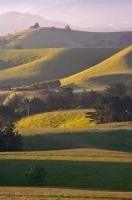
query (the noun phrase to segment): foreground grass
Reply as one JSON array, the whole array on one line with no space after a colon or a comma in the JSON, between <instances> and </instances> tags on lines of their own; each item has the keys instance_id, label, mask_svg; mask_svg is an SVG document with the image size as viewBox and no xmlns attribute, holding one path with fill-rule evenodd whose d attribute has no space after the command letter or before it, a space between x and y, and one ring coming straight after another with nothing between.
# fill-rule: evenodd
<instances>
[{"instance_id":1,"label":"foreground grass","mask_svg":"<svg viewBox=\"0 0 132 200\"><path fill-rule=\"evenodd\" d=\"M27 184L24 173L27 168L35 164L43 166L47 172L47 176L44 187L39 190L30 188L24 189L14 188L10 190L6 189L7 193L1 197L6 200L20 197L23 200L29 199L42 200L60 200L77 199L81 200L86 199L129 199L131 196L132 186L131 182L132 178L132 143L131 145L132 137L132 122L120 123L115 123L100 125L92 125L91 127L87 124L86 128L75 128L75 123L71 128L59 127L60 121L65 124L65 119L70 122L75 120L77 115L77 119L85 119L84 116L85 110L80 110L78 111L68 111L67 113L63 112L56 112L52 115L49 113L31 116L22 120L22 125L18 127L21 134L22 132L23 142L23 150L27 150L27 152L9 153L0 153L0 186L5 187L12 186L23 187L32 186ZM17 191L18 196L14 197L13 191ZM24 120L29 121L25 124ZM71 188L70 190L63 188ZM79 190L81 188L87 190ZM109 192L107 191L116 191L114 192ZM42 121L38 118L41 117ZM31 120L34 118L35 116L35 120Z\"/></svg>"},{"instance_id":2,"label":"foreground grass","mask_svg":"<svg viewBox=\"0 0 132 200\"><path fill-rule=\"evenodd\" d=\"M26 199L31 200L74 200L72 199L81 200L87 199L92 200L100 200L104 199L113 200L126 200L131 199L132 193L126 192L116 192L98 191L80 190L71 189L57 188L7 188L3 187L5 188L0 188L0 196L2 200L28 200Z\"/></svg>"}]
</instances>

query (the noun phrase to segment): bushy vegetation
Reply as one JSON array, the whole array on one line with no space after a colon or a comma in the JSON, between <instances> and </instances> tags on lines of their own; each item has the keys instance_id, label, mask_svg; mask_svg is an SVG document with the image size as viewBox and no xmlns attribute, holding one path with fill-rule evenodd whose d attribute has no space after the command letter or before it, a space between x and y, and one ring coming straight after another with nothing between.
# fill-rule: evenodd
<instances>
[{"instance_id":1,"label":"bushy vegetation","mask_svg":"<svg viewBox=\"0 0 132 200\"><path fill-rule=\"evenodd\" d=\"M32 165L34 166L29 167L25 172L24 174L27 181L27 184L34 186L43 186L45 182L45 180L47 173L45 169L41 166L36 165Z\"/></svg>"},{"instance_id":2,"label":"bushy vegetation","mask_svg":"<svg viewBox=\"0 0 132 200\"><path fill-rule=\"evenodd\" d=\"M17 131L15 131L15 127L13 123L7 126L2 129L0 129L0 151L20 151L22 148L22 139L20 133L19 135Z\"/></svg>"}]
</instances>

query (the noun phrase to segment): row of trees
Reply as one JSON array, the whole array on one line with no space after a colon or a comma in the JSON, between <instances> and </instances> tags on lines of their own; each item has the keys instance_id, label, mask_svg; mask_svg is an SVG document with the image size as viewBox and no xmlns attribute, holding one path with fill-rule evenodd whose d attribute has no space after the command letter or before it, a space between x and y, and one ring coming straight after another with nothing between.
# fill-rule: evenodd
<instances>
[{"instance_id":1,"label":"row of trees","mask_svg":"<svg viewBox=\"0 0 132 200\"><path fill-rule=\"evenodd\" d=\"M89 92L85 91L81 93L76 93L70 88L62 88L58 91L42 93L38 93L36 97L28 98L23 98L15 93L9 97L4 101L4 105L0 106L0 121L10 122L10 119L15 121L20 118L24 116L45 112L53 111L58 110L81 108L94 108L96 111L92 117L97 120L96 121L100 123L116 121L127 121L132 120L131 116L132 114L132 107L131 109L132 102L132 98L128 95L126 86L122 84L115 84L117 85L112 85L106 89L103 93L92 91Z\"/></svg>"}]
</instances>

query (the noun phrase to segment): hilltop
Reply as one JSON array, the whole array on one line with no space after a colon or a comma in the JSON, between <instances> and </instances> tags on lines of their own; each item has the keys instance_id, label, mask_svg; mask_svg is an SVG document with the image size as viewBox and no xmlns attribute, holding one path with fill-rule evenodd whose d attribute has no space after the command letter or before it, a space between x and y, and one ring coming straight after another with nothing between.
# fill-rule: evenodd
<instances>
[{"instance_id":1,"label":"hilltop","mask_svg":"<svg viewBox=\"0 0 132 200\"><path fill-rule=\"evenodd\" d=\"M28 29L22 32L14 33L16 34L11 34L5 37L4 37L4 42L3 38L1 38L2 44L4 43L4 48L21 48L25 49L54 48L123 48L128 46L132 44L132 32L87 32L75 30L70 30L59 28L52 27L50 28L46 27L44 28Z\"/></svg>"},{"instance_id":2,"label":"hilltop","mask_svg":"<svg viewBox=\"0 0 132 200\"><path fill-rule=\"evenodd\" d=\"M68 48L68 49L36 49L18 50L0 50L0 84L11 84L14 86L29 84L40 81L44 81L54 79L60 79L65 77L79 72L100 62L109 57L115 53L119 51L119 49L107 48L95 49L83 48L85 49L80 48L72 49Z\"/></svg>"},{"instance_id":3,"label":"hilltop","mask_svg":"<svg viewBox=\"0 0 132 200\"><path fill-rule=\"evenodd\" d=\"M62 84L64 85L81 86L85 87L84 86L92 88L96 87L100 87L105 86L109 84L116 83L118 82L125 83L130 80L131 80L132 76L132 46L129 46L129 47L122 50L111 57L100 63L94 66L83 71L72 76L66 78L62 80Z\"/></svg>"},{"instance_id":4,"label":"hilltop","mask_svg":"<svg viewBox=\"0 0 132 200\"><path fill-rule=\"evenodd\" d=\"M37 22L39 22L41 26L47 27L48 26L54 26L59 27L61 28L65 26L65 23L57 21L51 20L49 20L39 15L37 15L29 13L24 13L13 11L11 11L0 15L0 25L1 29L0 30L0 35L4 35L10 33L12 33L16 31L21 31L28 28L32 25Z\"/></svg>"}]
</instances>

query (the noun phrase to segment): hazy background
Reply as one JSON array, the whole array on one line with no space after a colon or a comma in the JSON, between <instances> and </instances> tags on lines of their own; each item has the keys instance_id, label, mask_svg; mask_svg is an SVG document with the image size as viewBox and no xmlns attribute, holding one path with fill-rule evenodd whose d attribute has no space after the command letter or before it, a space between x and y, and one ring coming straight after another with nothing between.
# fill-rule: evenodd
<instances>
[{"instance_id":1,"label":"hazy background","mask_svg":"<svg viewBox=\"0 0 132 200\"><path fill-rule=\"evenodd\" d=\"M85 28L94 27L98 27L109 26L113 27L114 26L118 26L119 28L123 26L132 26L132 0L28 0L24 1L18 0L0 0L0 14L10 11L28 12L29 13L38 14L42 16L51 20L57 20L71 24L78 27L87 27Z\"/></svg>"}]
</instances>

